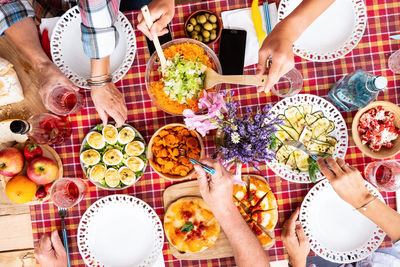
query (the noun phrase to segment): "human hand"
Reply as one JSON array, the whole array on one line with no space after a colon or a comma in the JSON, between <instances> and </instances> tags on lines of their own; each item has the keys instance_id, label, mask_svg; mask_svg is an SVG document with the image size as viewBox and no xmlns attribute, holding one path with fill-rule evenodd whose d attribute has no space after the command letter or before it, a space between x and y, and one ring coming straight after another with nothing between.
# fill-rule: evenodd
<instances>
[{"instance_id":1,"label":"human hand","mask_svg":"<svg viewBox=\"0 0 400 267\"><path fill-rule=\"evenodd\" d=\"M310 251L310 244L301 224L300 221L297 221L299 214L299 208L297 208L287 221L284 223L282 231L282 240L285 247L287 251L289 256L289 260L290 264L294 267L306 267L306 260L308 255Z\"/></svg>"},{"instance_id":2,"label":"human hand","mask_svg":"<svg viewBox=\"0 0 400 267\"><path fill-rule=\"evenodd\" d=\"M335 160L331 157L326 157L325 159L318 157L317 162L323 175L328 179L333 188L340 197L354 207L359 208L373 198L372 194L366 189L364 180L360 172L354 167L346 164L344 160L339 158ZM331 168L331 171L328 167L328 164Z\"/></svg>"},{"instance_id":3,"label":"human hand","mask_svg":"<svg viewBox=\"0 0 400 267\"><path fill-rule=\"evenodd\" d=\"M41 266L52 267L63 267L67 266L67 256L66 251L62 243L57 231L53 231L50 236L47 234L42 235L38 245L35 249L34 254L36 259Z\"/></svg>"},{"instance_id":4,"label":"human hand","mask_svg":"<svg viewBox=\"0 0 400 267\"><path fill-rule=\"evenodd\" d=\"M58 68L53 62L47 61L49 62L42 63L34 67L39 76L39 94L45 107L49 109L48 103L47 99L51 89L58 85L64 85L68 86L72 88L76 91L79 91L79 88L74 85Z\"/></svg>"},{"instance_id":5,"label":"human hand","mask_svg":"<svg viewBox=\"0 0 400 267\"><path fill-rule=\"evenodd\" d=\"M290 32L278 24L274 29L265 39L259 51L259 59L256 73L257 77L266 73L267 66L267 62L271 57L272 63L269 70L266 82L264 87L258 87L258 93L263 92L268 93L274 84L278 82L281 77L292 69L294 66L293 43Z\"/></svg>"},{"instance_id":6,"label":"human hand","mask_svg":"<svg viewBox=\"0 0 400 267\"><path fill-rule=\"evenodd\" d=\"M123 125L127 118L127 109L124 97L120 91L116 88L115 84L111 82L103 86L93 86L91 90L91 96L94 103L96 109L104 125L107 124L108 116L112 117L115 120L117 128Z\"/></svg>"},{"instance_id":7,"label":"human hand","mask_svg":"<svg viewBox=\"0 0 400 267\"><path fill-rule=\"evenodd\" d=\"M174 15L175 9L174 0L153 0L148 6L153 24L150 30L148 28L141 12L138 15L138 23L137 28L147 36L151 41L154 35L160 36L168 33L168 29L166 28L168 24L172 19Z\"/></svg>"},{"instance_id":8,"label":"human hand","mask_svg":"<svg viewBox=\"0 0 400 267\"><path fill-rule=\"evenodd\" d=\"M223 166L218 160L205 159L200 161L200 162L212 168L217 172L208 179L206 173L200 165L196 164L194 167L196 171L199 183L200 192L203 198L206 203L210 208L216 217L217 216L222 215L230 207L235 206L232 199L233 189L233 175L226 170Z\"/></svg>"}]
</instances>

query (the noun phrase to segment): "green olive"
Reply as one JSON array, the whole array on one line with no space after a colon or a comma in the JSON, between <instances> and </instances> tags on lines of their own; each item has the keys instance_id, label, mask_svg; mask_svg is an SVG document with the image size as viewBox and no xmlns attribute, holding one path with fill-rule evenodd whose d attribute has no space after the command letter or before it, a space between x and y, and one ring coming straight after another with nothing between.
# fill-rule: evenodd
<instances>
[{"instance_id":1,"label":"green olive","mask_svg":"<svg viewBox=\"0 0 400 267\"><path fill-rule=\"evenodd\" d=\"M193 39L195 36L198 36L198 32L194 31L193 30L190 34Z\"/></svg>"},{"instance_id":2,"label":"green olive","mask_svg":"<svg viewBox=\"0 0 400 267\"><path fill-rule=\"evenodd\" d=\"M192 38L199 41L199 37L200 38L202 37L198 35L194 35L193 37L192 35Z\"/></svg>"},{"instance_id":3,"label":"green olive","mask_svg":"<svg viewBox=\"0 0 400 267\"><path fill-rule=\"evenodd\" d=\"M188 32L192 32L194 28L195 27L191 24L187 24L187 28L186 28Z\"/></svg>"},{"instance_id":4,"label":"green olive","mask_svg":"<svg viewBox=\"0 0 400 267\"><path fill-rule=\"evenodd\" d=\"M210 15L208 19L211 23L216 23L217 21L217 17L214 15Z\"/></svg>"},{"instance_id":5,"label":"green olive","mask_svg":"<svg viewBox=\"0 0 400 267\"><path fill-rule=\"evenodd\" d=\"M192 18L191 17L189 21L190 23L191 24L195 26L197 23L196 19L193 17Z\"/></svg>"},{"instance_id":6,"label":"green olive","mask_svg":"<svg viewBox=\"0 0 400 267\"><path fill-rule=\"evenodd\" d=\"M205 38L209 38L210 36L210 32L206 30L203 30L202 32L202 36Z\"/></svg>"},{"instance_id":7,"label":"green olive","mask_svg":"<svg viewBox=\"0 0 400 267\"><path fill-rule=\"evenodd\" d=\"M203 37L200 35L199 35L197 40L201 42L203 42Z\"/></svg>"},{"instance_id":8,"label":"green olive","mask_svg":"<svg viewBox=\"0 0 400 267\"><path fill-rule=\"evenodd\" d=\"M209 20L210 14L210 13L204 13L204 14L207 20L208 18Z\"/></svg>"},{"instance_id":9,"label":"green olive","mask_svg":"<svg viewBox=\"0 0 400 267\"><path fill-rule=\"evenodd\" d=\"M206 15L198 15L197 18L197 22L200 24L204 24L207 20L205 16Z\"/></svg>"},{"instance_id":10,"label":"green olive","mask_svg":"<svg viewBox=\"0 0 400 267\"><path fill-rule=\"evenodd\" d=\"M205 43L209 43L210 42L210 38L204 38L203 41Z\"/></svg>"},{"instance_id":11,"label":"green olive","mask_svg":"<svg viewBox=\"0 0 400 267\"><path fill-rule=\"evenodd\" d=\"M201 26L200 25L196 25L194 28L195 31L200 32L201 30Z\"/></svg>"},{"instance_id":12,"label":"green olive","mask_svg":"<svg viewBox=\"0 0 400 267\"><path fill-rule=\"evenodd\" d=\"M204 29L208 31L212 30L212 24L208 22L206 22L203 26Z\"/></svg>"},{"instance_id":13,"label":"green olive","mask_svg":"<svg viewBox=\"0 0 400 267\"><path fill-rule=\"evenodd\" d=\"M215 33L211 33L210 35L210 39L211 41L215 40L217 36L216 35Z\"/></svg>"},{"instance_id":14,"label":"green olive","mask_svg":"<svg viewBox=\"0 0 400 267\"><path fill-rule=\"evenodd\" d=\"M218 25L215 23L212 24L212 29L217 29Z\"/></svg>"},{"instance_id":15,"label":"green olive","mask_svg":"<svg viewBox=\"0 0 400 267\"><path fill-rule=\"evenodd\" d=\"M216 35L217 34L216 30L211 30L212 31L209 33L214 34Z\"/></svg>"}]
</instances>

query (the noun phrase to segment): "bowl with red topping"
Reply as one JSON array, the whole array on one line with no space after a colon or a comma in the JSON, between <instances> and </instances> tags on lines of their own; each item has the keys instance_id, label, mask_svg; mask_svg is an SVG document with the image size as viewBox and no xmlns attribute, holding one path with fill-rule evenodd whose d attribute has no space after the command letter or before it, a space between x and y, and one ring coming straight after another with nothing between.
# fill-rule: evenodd
<instances>
[{"instance_id":1,"label":"bowl with red topping","mask_svg":"<svg viewBox=\"0 0 400 267\"><path fill-rule=\"evenodd\" d=\"M379 159L389 158L394 156L400 152L400 107L390 102L384 101L376 101L371 103L357 112L353 120L352 127L352 133L353 139L358 148L366 155L372 158Z\"/></svg>"}]
</instances>

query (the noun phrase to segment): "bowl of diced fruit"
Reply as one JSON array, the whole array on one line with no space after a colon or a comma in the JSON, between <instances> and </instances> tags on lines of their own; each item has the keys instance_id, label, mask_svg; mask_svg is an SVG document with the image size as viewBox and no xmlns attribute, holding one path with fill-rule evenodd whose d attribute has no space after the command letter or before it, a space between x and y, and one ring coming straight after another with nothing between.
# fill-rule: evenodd
<instances>
[{"instance_id":1,"label":"bowl of diced fruit","mask_svg":"<svg viewBox=\"0 0 400 267\"><path fill-rule=\"evenodd\" d=\"M366 155L372 158L379 159L391 158L400 152L400 107L388 101L375 101L358 111L355 116L352 123L352 133L353 139L357 147Z\"/></svg>"},{"instance_id":2,"label":"bowl of diced fruit","mask_svg":"<svg viewBox=\"0 0 400 267\"><path fill-rule=\"evenodd\" d=\"M191 38L204 43L210 45L214 44L219 38L221 34L222 28L222 24L221 20L217 14L209 10L200 9L194 12L187 17L185 23L185 33L186 37Z\"/></svg>"}]
</instances>

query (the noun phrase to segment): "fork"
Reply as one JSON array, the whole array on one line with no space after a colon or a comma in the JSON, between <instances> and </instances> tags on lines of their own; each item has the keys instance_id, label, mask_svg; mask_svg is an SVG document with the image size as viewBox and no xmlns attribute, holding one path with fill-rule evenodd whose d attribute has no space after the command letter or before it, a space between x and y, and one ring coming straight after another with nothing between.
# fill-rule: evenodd
<instances>
[{"instance_id":1,"label":"fork","mask_svg":"<svg viewBox=\"0 0 400 267\"><path fill-rule=\"evenodd\" d=\"M65 208L58 208L60 218L61 218L62 225L62 229L63 243L66 250L66 252L68 263L68 267L71 267L69 252L68 240L67 235L65 224L65 218L67 214L67 209Z\"/></svg>"},{"instance_id":2,"label":"fork","mask_svg":"<svg viewBox=\"0 0 400 267\"><path fill-rule=\"evenodd\" d=\"M301 150L307 154L316 161L317 160L317 156L308 151L304 146L304 144L298 141L292 140L286 140L285 142L284 140L284 145L288 145L296 148Z\"/></svg>"}]
</instances>

